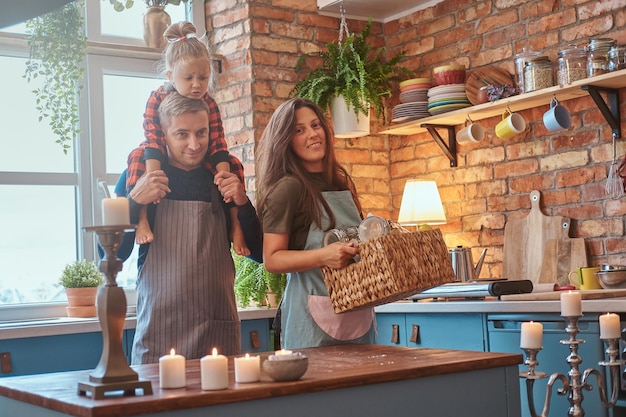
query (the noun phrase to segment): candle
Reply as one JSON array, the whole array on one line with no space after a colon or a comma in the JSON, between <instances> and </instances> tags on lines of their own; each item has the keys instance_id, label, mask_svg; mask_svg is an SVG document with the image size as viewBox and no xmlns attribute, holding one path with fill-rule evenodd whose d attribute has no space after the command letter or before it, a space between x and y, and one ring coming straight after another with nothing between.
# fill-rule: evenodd
<instances>
[{"instance_id":1,"label":"candle","mask_svg":"<svg viewBox=\"0 0 626 417\"><path fill-rule=\"evenodd\" d=\"M259 356L255 356L251 357L250 355L246 353L245 357L234 358L235 381L238 383L245 383L256 382L260 380L260 360Z\"/></svg>"},{"instance_id":2,"label":"candle","mask_svg":"<svg viewBox=\"0 0 626 417\"><path fill-rule=\"evenodd\" d=\"M159 370L160 384L162 389L177 388L185 387L186 383L185 366L185 358L181 355L176 354L173 348L168 355L162 356L159 360Z\"/></svg>"},{"instance_id":3,"label":"candle","mask_svg":"<svg viewBox=\"0 0 626 417\"><path fill-rule=\"evenodd\" d=\"M107 226L112 225L130 225L130 212L128 199L121 197L117 198L106 198L102 200L102 207L103 225Z\"/></svg>"},{"instance_id":4,"label":"candle","mask_svg":"<svg viewBox=\"0 0 626 417\"><path fill-rule=\"evenodd\" d=\"M602 315L599 317L600 331L600 339L619 339L621 334L620 318L617 314L611 313L607 313L606 315Z\"/></svg>"},{"instance_id":5,"label":"candle","mask_svg":"<svg viewBox=\"0 0 626 417\"><path fill-rule=\"evenodd\" d=\"M521 330L521 334L520 347L528 349L538 349L542 348L542 344L543 324L534 322L528 322L522 323Z\"/></svg>"},{"instance_id":6,"label":"candle","mask_svg":"<svg viewBox=\"0 0 626 417\"><path fill-rule=\"evenodd\" d=\"M578 317L582 316L581 296L579 292L568 291L561 294L560 298L561 302L561 316L566 317Z\"/></svg>"},{"instance_id":7,"label":"candle","mask_svg":"<svg viewBox=\"0 0 626 417\"><path fill-rule=\"evenodd\" d=\"M274 360L284 360L293 359L299 357L300 355L299 353L295 353L290 350L282 349L274 352L274 355L270 355L267 359Z\"/></svg>"},{"instance_id":8,"label":"candle","mask_svg":"<svg viewBox=\"0 0 626 417\"><path fill-rule=\"evenodd\" d=\"M216 347L212 349L212 355L207 355L201 358L200 362L201 366L201 386L202 390L219 390L227 388L229 383L228 372L228 360L226 356L222 355L218 355Z\"/></svg>"}]
</instances>

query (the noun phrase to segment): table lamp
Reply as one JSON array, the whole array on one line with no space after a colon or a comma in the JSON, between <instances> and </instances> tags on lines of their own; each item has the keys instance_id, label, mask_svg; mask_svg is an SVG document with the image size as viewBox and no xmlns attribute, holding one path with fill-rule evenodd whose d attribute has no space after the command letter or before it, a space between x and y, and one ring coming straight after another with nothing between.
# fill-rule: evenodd
<instances>
[{"instance_id":1,"label":"table lamp","mask_svg":"<svg viewBox=\"0 0 626 417\"><path fill-rule=\"evenodd\" d=\"M447 222L438 189L435 181L427 180L408 180L405 184L398 220L399 224L405 226L417 226L419 230L429 229L429 225L445 224Z\"/></svg>"}]
</instances>

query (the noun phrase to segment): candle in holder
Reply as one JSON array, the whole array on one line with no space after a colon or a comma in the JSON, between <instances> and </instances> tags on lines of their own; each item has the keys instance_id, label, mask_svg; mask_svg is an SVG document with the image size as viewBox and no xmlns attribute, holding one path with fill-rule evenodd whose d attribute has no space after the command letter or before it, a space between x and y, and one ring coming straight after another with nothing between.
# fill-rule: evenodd
<instances>
[{"instance_id":1,"label":"candle in holder","mask_svg":"<svg viewBox=\"0 0 626 417\"><path fill-rule=\"evenodd\" d=\"M159 370L160 384L161 388L166 389L180 388L185 387L186 383L185 364L185 358L181 355L176 354L173 348L168 355L162 356L159 360Z\"/></svg>"},{"instance_id":2,"label":"candle in holder","mask_svg":"<svg viewBox=\"0 0 626 417\"><path fill-rule=\"evenodd\" d=\"M607 339L619 339L621 334L620 319L618 315L613 313L608 313L599 317L600 333L600 339L606 340Z\"/></svg>"},{"instance_id":3,"label":"candle in holder","mask_svg":"<svg viewBox=\"0 0 626 417\"><path fill-rule=\"evenodd\" d=\"M103 225L105 226L120 225L130 225L130 215L129 202L127 198L119 197L117 198L106 198L102 200L102 207Z\"/></svg>"},{"instance_id":4,"label":"candle in holder","mask_svg":"<svg viewBox=\"0 0 626 417\"><path fill-rule=\"evenodd\" d=\"M245 383L256 382L260 380L260 360L259 356L251 356L246 353L245 357L234 358L234 362L235 380L238 383Z\"/></svg>"},{"instance_id":5,"label":"candle in holder","mask_svg":"<svg viewBox=\"0 0 626 417\"><path fill-rule=\"evenodd\" d=\"M561 316L566 317L578 317L582 316L582 311L581 296L579 292L568 291L561 294L560 298L561 304Z\"/></svg>"},{"instance_id":6,"label":"candle in holder","mask_svg":"<svg viewBox=\"0 0 626 417\"><path fill-rule=\"evenodd\" d=\"M216 348L213 348L211 355L207 355L201 358L200 362L201 364L201 386L202 390L219 390L227 388L229 383L228 372L228 360L226 356L222 355L218 355Z\"/></svg>"},{"instance_id":7,"label":"candle in holder","mask_svg":"<svg viewBox=\"0 0 626 417\"><path fill-rule=\"evenodd\" d=\"M528 349L542 349L542 342L543 326L541 323L533 322L528 322L522 323L521 330L520 347Z\"/></svg>"}]
</instances>

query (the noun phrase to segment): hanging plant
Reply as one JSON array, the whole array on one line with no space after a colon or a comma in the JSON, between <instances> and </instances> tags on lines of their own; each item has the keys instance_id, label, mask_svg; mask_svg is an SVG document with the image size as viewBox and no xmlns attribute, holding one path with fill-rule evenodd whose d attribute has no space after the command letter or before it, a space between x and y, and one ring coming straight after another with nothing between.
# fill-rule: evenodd
<instances>
[{"instance_id":1,"label":"hanging plant","mask_svg":"<svg viewBox=\"0 0 626 417\"><path fill-rule=\"evenodd\" d=\"M48 119L53 132L57 136L56 143L59 143L66 154L73 140L80 135L78 109L78 99L82 86L80 82L85 70L84 63L88 38L84 35L83 1L73 1L60 9L26 21L26 32L29 36L28 44L30 55L26 65L25 77L28 82L41 78L41 86L32 91L36 97L36 108L39 112L39 120Z\"/></svg>"},{"instance_id":2,"label":"hanging plant","mask_svg":"<svg viewBox=\"0 0 626 417\"><path fill-rule=\"evenodd\" d=\"M169 4L178 5L182 2L186 3L194 0L143 0L147 7L155 6L159 6L163 7ZM122 1L118 0L108 0L113 7L115 11L120 12L126 9L132 8L134 4L134 0L126 0Z\"/></svg>"}]
</instances>

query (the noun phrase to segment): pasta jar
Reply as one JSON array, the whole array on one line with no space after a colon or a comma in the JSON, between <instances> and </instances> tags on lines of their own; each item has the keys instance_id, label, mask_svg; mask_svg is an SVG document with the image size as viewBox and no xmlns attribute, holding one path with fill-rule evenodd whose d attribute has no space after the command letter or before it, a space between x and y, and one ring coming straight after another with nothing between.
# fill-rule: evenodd
<instances>
[{"instance_id":1,"label":"pasta jar","mask_svg":"<svg viewBox=\"0 0 626 417\"><path fill-rule=\"evenodd\" d=\"M591 39L588 47L587 72L589 77L606 73L609 71L609 51L615 44L615 40L608 38L597 38L595 39Z\"/></svg>"},{"instance_id":2,"label":"pasta jar","mask_svg":"<svg viewBox=\"0 0 626 417\"><path fill-rule=\"evenodd\" d=\"M516 80L517 87L520 94L527 91L524 85L524 73L525 63L530 59L542 56L541 55L541 52L533 51L528 50L524 47L520 53L515 56Z\"/></svg>"},{"instance_id":3,"label":"pasta jar","mask_svg":"<svg viewBox=\"0 0 626 417\"><path fill-rule=\"evenodd\" d=\"M626 46L613 46L609 52L609 71L614 71L624 69L626 69Z\"/></svg>"},{"instance_id":4,"label":"pasta jar","mask_svg":"<svg viewBox=\"0 0 626 417\"><path fill-rule=\"evenodd\" d=\"M575 46L574 46L558 51L557 68L557 78L558 84L562 86L587 77L587 51L583 48Z\"/></svg>"},{"instance_id":5,"label":"pasta jar","mask_svg":"<svg viewBox=\"0 0 626 417\"><path fill-rule=\"evenodd\" d=\"M541 57L531 58L526 62L524 70L524 91L528 92L550 87L554 85L554 73L552 64L547 56L539 56Z\"/></svg>"}]
</instances>

